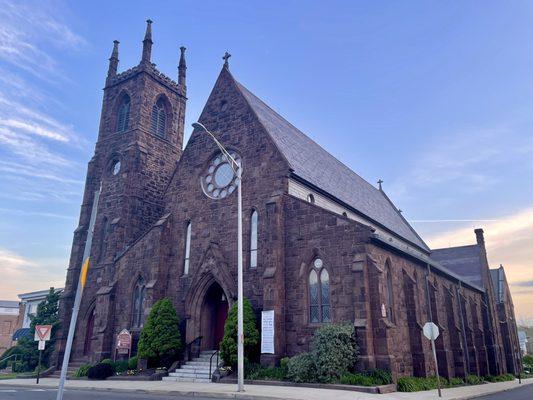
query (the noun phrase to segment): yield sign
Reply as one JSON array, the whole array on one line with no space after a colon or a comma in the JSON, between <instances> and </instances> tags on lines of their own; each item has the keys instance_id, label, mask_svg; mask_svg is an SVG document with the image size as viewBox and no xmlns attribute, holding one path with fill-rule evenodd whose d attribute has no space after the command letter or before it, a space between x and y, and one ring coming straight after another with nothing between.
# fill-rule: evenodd
<instances>
[{"instance_id":1,"label":"yield sign","mask_svg":"<svg viewBox=\"0 0 533 400\"><path fill-rule=\"evenodd\" d=\"M34 340L39 341L46 341L50 340L52 325L36 325L35 328Z\"/></svg>"}]
</instances>

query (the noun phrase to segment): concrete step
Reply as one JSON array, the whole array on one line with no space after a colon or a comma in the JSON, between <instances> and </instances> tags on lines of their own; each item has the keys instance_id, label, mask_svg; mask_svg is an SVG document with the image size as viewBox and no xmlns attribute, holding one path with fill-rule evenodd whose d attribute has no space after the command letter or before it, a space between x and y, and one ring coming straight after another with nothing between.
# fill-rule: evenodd
<instances>
[{"instance_id":1,"label":"concrete step","mask_svg":"<svg viewBox=\"0 0 533 400\"><path fill-rule=\"evenodd\" d=\"M209 367L210 363L209 361L205 361L201 360L202 361L190 361L184 364L185 365L206 366ZM213 360L212 366L216 364L216 360Z\"/></svg>"},{"instance_id":2,"label":"concrete step","mask_svg":"<svg viewBox=\"0 0 533 400\"><path fill-rule=\"evenodd\" d=\"M187 365L182 366L179 370L192 370L205 371L209 371L209 365L204 366L192 365L187 364ZM215 367L214 365L210 368L214 369Z\"/></svg>"},{"instance_id":3,"label":"concrete step","mask_svg":"<svg viewBox=\"0 0 533 400\"><path fill-rule=\"evenodd\" d=\"M205 371L185 370L181 369L171 373L170 372L169 376L178 377L202 377L209 378L209 371Z\"/></svg>"},{"instance_id":4,"label":"concrete step","mask_svg":"<svg viewBox=\"0 0 533 400\"><path fill-rule=\"evenodd\" d=\"M206 383L211 383L211 379L199 378L188 378L176 377L172 377L168 376L170 377L163 377L163 381L183 382L187 382Z\"/></svg>"}]
</instances>

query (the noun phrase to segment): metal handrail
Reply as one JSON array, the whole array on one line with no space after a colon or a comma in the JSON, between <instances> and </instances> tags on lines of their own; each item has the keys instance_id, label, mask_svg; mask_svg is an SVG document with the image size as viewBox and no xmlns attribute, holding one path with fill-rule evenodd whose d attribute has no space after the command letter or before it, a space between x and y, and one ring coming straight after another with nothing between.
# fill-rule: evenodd
<instances>
[{"instance_id":1,"label":"metal handrail","mask_svg":"<svg viewBox=\"0 0 533 400\"><path fill-rule=\"evenodd\" d=\"M3 362L8 360L13 357L14 357L14 361L15 363L17 361L17 357L22 355L16 353L14 354L12 354L0 360L0 363L4 363Z\"/></svg>"},{"instance_id":2,"label":"metal handrail","mask_svg":"<svg viewBox=\"0 0 533 400\"><path fill-rule=\"evenodd\" d=\"M218 368L219 360L219 350L217 350L211 355L210 359L209 372L209 379L213 378L212 377L211 373L212 369L212 360L215 355L217 356L216 359L216 368Z\"/></svg>"},{"instance_id":3,"label":"metal handrail","mask_svg":"<svg viewBox=\"0 0 533 400\"><path fill-rule=\"evenodd\" d=\"M197 342L198 347L197 356L198 358L199 356L201 345L201 343L203 336L199 336L186 345L186 357L187 361L191 361L192 360L191 353L192 346Z\"/></svg>"}]
</instances>

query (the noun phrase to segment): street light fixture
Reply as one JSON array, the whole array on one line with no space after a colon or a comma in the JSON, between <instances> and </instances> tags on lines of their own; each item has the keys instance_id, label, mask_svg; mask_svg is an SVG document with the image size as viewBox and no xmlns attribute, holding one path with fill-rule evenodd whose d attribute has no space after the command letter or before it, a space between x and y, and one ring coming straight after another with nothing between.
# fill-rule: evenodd
<instances>
[{"instance_id":1,"label":"street light fixture","mask_svg":"<svg viewBox=\"0 0 533 400\"><path fill-rule=\"evenodd\" d=\"M243 270L242 247L242 165L235 160L211 132L201 123L196 122L192 124L194 129L199 129L209 134L221 152L227 159L233 171L237 177L238 183L238 222L237 226L238 246L238 301L238 336L237 340L238 358L238 386L237 391L244 392L244 344L243 321Z\"/></svg>"}]
</instances>

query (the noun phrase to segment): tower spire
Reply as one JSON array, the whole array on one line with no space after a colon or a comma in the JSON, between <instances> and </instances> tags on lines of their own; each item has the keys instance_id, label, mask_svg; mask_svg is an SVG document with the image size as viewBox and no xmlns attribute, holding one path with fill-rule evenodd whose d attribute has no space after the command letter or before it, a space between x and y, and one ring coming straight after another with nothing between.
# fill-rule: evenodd
<instances>
[{"instance_id":1,"label":"tower spire","mask_svg":"<svg viewBox=\"0 0 533 400\"><path fill-rule=\"evenodd\" d=\"M114 39L113 44L113 49L111 55L109 59L108 77L112 77L116 75L119 61L118 56L118 49L119 41Z\"/></svg>"},{"instance_id":2,"label":"tower spire","mask_svg":"<svg viewBox=\"0 0 533 400\"><path fill-rule=\"evenodd\" d=\"M151 51L153 42L152 39L152 28L151 26L153 21L149 19L145 22L147 23L146 30L143 42L143 46L142 57L141 63L149 63L151 60Z\"/></svg>"},{"instance_id":3,"label":"tower spire","mask_svg":"<svg viewBox=\"0 0 533 400\"><path fill-rule=\"evenodd\" d=\"M180 55L178 70L178 84L181 85L185 85L186 72L187 66L186 68L185 53L186 48L183 46L181 46L180 49L181 54Z\"/></svg>"}]
</instances>

